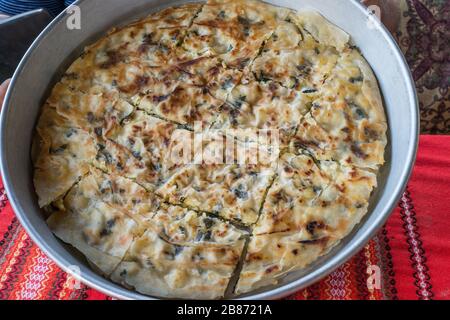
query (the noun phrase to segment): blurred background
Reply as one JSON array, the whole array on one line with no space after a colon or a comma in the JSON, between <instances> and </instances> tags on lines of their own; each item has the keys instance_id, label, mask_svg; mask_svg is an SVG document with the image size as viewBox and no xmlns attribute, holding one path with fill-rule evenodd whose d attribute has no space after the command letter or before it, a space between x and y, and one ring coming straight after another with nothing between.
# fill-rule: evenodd
<instances>
[{"instance_id":1,"label":"blurred background","mask_svg":"<svg viewBox=\"0 0 450 320\"><path fill-rule=\"evenodd\" d=\"M76 0L0 0L0 12L9 15L15 15L41 8L46 9L52 16L56 16L58 14L67 6L68 6Z\"/></svg>"},{"instance_id":2,"label":"blurred background","mask_svg":"<svg viewBox=\"0 0 450 320\"><path fill-rule=\"evenodd\" d=\"M51 20L76 0L0 0L0 83L12 76L17 65L32 42Z\"/></svg>"}]
</instances>

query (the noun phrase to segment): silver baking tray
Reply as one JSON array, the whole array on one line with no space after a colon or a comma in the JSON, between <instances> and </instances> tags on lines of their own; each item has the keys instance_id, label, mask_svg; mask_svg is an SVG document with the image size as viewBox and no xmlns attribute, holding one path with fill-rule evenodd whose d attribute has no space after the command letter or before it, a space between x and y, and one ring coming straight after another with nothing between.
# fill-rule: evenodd
<instances>
[{"instance_id":1,"label":"silver baking tray","mask_svg":"<svg viewBox=\"0 0 450 320\"><path fill-rule=\"evenodd\" d=\"M67 23L73 20L73 11L60 14L40 35L31 46L15 72L3 106L0 123L1 170L8 196L18 218L34 242L63 269L75 275L86 284L107 294L122 299L155 299L117 285L95 273L84 259L67 246L55 238L47 226L38 205L32 182L32 164L30 158L30 150L36 121L42 104L52 87L70 64L82 51L85 46L99 38L111 27L123 25L165 7L182 4L190 1L132 0L81 0L76 2L81 11L81 29L70 30ZM334 270L360 250L386 221L402 193L409 178L416 155L418 139L418 104L414 85L408 66L394 39L384 27L373 21L371 14L357 0L304 0L300 1L275 0L266 2L295 9L313 8L352 36L354 44L358 46L374 70L382 90L389 127L389 141L386 151L386 163L379 174L379 186L372 197L369 213L348 237L342 240L340 244L305 270L290 273L281 279L279 284L261 289L239 297L243 299L274 299L286 296L319 280Z\"/></svg>"}]
</instances>

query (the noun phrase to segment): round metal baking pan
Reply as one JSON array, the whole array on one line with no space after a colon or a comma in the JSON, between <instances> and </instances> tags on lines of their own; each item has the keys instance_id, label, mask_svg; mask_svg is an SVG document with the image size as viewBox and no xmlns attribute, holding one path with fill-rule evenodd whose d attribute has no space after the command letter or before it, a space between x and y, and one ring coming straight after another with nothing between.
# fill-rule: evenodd
<instances>
[{"instance_id":1,"label":"round metal baking pan","mask_svg":"<svg viewBox=\"0 0 450 320\"><path fill-rule=\"evenodd\" d=\"M32 182L32 165L30 157L30 148L39 111L50 90L68 66L82 51L85 46L102 36L109 28L125 24L166 7L181 4L189 1L137 0L81 0L76 2L80 9L81 29L69 28L77 11L63 12L37 38L22 60L15 73L5 99L0 122L1 171L9 199L20 221L34 242L63 269L71 273L86 284L107 294L122 299L155 299L117 285L95 273L83 258L76 254L67 246L55 238L47 226L43 215L38 206ZM288 295L317 281L334 270L360 250L384 223L397 203L410 176L415 159L418 141L418 104L413 80L405 60L395 41L387 30L379 24L373 23L369 12L356 0L339 1L331 0L304 0L296 2L285 0L274 0L266 2L299 10L306 7L316 10L352 36L354 44L358 46L372 67L379 81L384 100L389 126L386 162L379 173L379 185L371 199L369 212L361 223L356 226L355 230L328 253L304 270L293 272L283 277L277 285L264 288L236 298L251 299L275 299Z\"/></svg>"}]
</instances>

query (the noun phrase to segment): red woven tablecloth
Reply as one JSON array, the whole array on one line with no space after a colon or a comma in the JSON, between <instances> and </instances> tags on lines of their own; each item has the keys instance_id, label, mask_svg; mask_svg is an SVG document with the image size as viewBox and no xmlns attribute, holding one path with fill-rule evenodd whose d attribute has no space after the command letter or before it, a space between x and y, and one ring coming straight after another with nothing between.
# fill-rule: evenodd
<instances>
[{"instance_id":1,"label":"red woven tablecloth","mask_svg":"<svg viewBox=\"0 0 450 320\"><path fill-rule=\"evenodd\" d=\"M412 178L398 206L386 225L361 252L322 281L291 296L293 299L450 299L450 275L448 271L450 264L450 207L448 203L450 192L450 136L425 136L421 136L418 158ZM62 271L34 245L14 215L0 180L0 299L108 299L110 298L83 285L78 289L73 288L72 279ZM378 266L381 271L381 289L367 289L367 266Z\"/></svg>"}]
</instances>

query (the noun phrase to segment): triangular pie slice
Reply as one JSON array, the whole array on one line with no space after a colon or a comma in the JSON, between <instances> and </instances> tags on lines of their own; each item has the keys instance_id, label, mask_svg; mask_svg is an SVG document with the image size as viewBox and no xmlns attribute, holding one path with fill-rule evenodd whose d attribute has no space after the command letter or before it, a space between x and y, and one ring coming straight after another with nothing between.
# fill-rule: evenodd
<instances>
[{"instance_id":1,"label":"triangular pie slice","mask_svg":"<svg viewBox=\"0 0 450 320\"><path fill-rule=\"evenodd\" d=\"M290 154L285 154L282 158L278 170L278 176L268 192L260 218L253 231L236 291L238 294L276 283L284 274L302 269L326 253L338 242L348 234L367 212L370 195L377 184L375 173L354 167L342 166L332 161L323 161L317 163L308 155L297 156Z\"/></svg>"},{"instance_id":2,"label":"triangular pie slice","mask_svg":"<svg viewBox=\"0 0 450 320\"><path fill-rule=\"evenodd\" d=\"M64 210L60 210L55 212L48 218L47 223L54 234L63 241L72 245L84 254L91 263L92 263L106 275L110 275L121 261L135 237L143 233L137 223L118 208L112 206L103 201L91 196L93 181L88 177L79 182L67 195L64 200Z\"/></svg>"},{"instance_id":3,"label":"triangular pie slice","mask_svg":"<svg viewBox=\"0 0 450 320\"><path fill-rule=\"evenodd\" d=\"M241 255L244 245L244 239L228 244L212 244L180 245L166 241L149 228L142 236L134 241L124 259L117 267L111 277L113 281L134 289L142 293L158 297L200 299L215 299L223 296Z\"/></svg>"},{"instance_id":4,"label":"triangular pie slice","mask_svg":"<svg viewBox=\"0 0 450 320\"><path fill-rule=\"evenodd\" d=\"M243 250L247 233L238 229L230 224L210 215L202 214L179 206L161 205L151 222L151 227L139 238L132 245L124 259L118 266L112 276L113 280L126 286L134 288L138 291L149 295L173 298L212 299L223 297Z\"/></svg>"},{"instance_id":5,"label":"triangular pie slice","mask_svg":"<svg viewBox=\"0 0 450 320\"><path fill-rule=\"evenodd\" d=\"M216 214L224 218L234 220L248 225L256 222L265 193L273 178L277 154L273 155L271 150L253 143L242 143L223 136L219 133L207 133L190 136L185 136L189 141L178 140L178 144L171 145L171 158L164 162L168 169L168 178L156 192L169 202L183 205L198 210ZM187 158L182 156L176 159L176 152L181 152L185 156L187 151L193 155ZM182 146L190 146L189 150L182 151ZM170 165L174 160L181 161L181 165L177 165L177 161ZM198 140L200 145L195 145Z\"/></svg>"},{"instance_id":6,"label":"triangular pie slice","mask_svg":"<svg viewBox=\"0 0 450 320\"><path fill-rule=\"evenodd\" d=\"M232 68L242 68L246 66L256 58L262 45L270 36L275 29L277 24L277 19L284 19L288 14L289 10L268 5L261 2L253 1L242 1L208 1L194 20L192 25L189 29L182 46L186 56L190 56L193 58L205 56L212 56L217 57L223 61L226 65Z\"/></svg>"},{"instance_id":7,"label":"triangular pie slice","mask_svg":"<svg viewBox=\"0 0 450 320\"><path fill-rule=\"evenodd\" d=\"M88 133L80 129L67 119L59 115L55 109L46 103L43 108L37 127L37 135L33 145L34 155L34 183L39 199L39 207L45 207L62 196L84 175L89 171L89 165L94 159L96 155L95 141Z\"/></svg>"},{"instance_id":8,"label":"triangular pie slice","mask_svg":"<svg viewBox=\"0 0 450 320\"><path fill-rule=\"evenodd\" d=\"M197 123L203 127L210 127L217 115L219 107L224 103L212 96L206 87L194 85L179 85L171 92L163 96L150 93L142 98L139 103L138 108L147 112L176 123L185 125L192 129Z\"/></svg>"},{"instance_id":9,"label":"triangular pie slice","mask_svg":"<svg viewBox=\"0 0 450 320\"><path fill-rule=\"evenodd\" d=\"M135 108L125 100L121 99L118 91L100 92L84 93L80 91L73 91L66 84L58 83L54 88L47 102L51 107L55 108L58 114L72 122L75 126L84 130L94 135L101 136L105 134L109 131L120 125L121 121L131 115Z\"/></svg>"},{"instance_id":10,"label":"triangular pie slice","mask_svg":"<svg viewBox=\"0 0 450 320\"><path fill-rule=\"evenodd\" d=\"M278 233L253 236L250 241L242 270L235 291L236 294L242 294L271 285L277 284L280 277L292 271L298 270L306 267L320 256L326 254L336 242L336 239L324 238L311 241L301 233L295 232L293 233Z\"/></svg>"},{"instance_id":11,"label":"triangular pie slice","mask_svg":"<svg viewBox=\"0 0 450 320\"><path fill-rule=\"evenodd\" d=\"M283 232L303 232L310 235L310 239L332 235L336 238L345 236L352 227L357 223L367 211L370 195L377 184L376 175L371 172L352 167L342 166L332 161L323 161L316 163L309 155L301 155L297 156L287 153L282 156L278 169L278 175L268 192L260 218L253 231L255 235Z\"/></svg>"},{"instance_id":12,"label":"triangular pie slice","mask_svg":"<svg viewBox=\"0 0 450 320\"><path fill-rule=\"evenodd\" d=\"M257 81L251 76L243 81L232 90L225 104L221 106L219 115L212 127L235 136L241 141L245 141L244 135L246 129L253 130L255 134L268 135L277 136L282 146L287 146L290 140L295 133L300 122L304 114L308 112L314 99L314 95L301 93L301 92L284 87L274 81L264 82Z\"/></svg>"},{"instance_id":13,"label":"triangular pie slice","mask_svg":"<svg viewBox=\"0 0 450 320\"><path fill-rule=\"evenodd\" d=\"M350 165L377 170L384 162L384 150L387 143L386 132L387 128L386 119L382 107L382 102L377 83L372 71L363 58L355 49L346 49L340 58L336 67L321 89L321 97L313 102L310 112L304 119L295 137L291 142L292 150L297 153L307 149L316 158L322 160L335 160L346 165Z\"/></svg>"}]
</instances>

